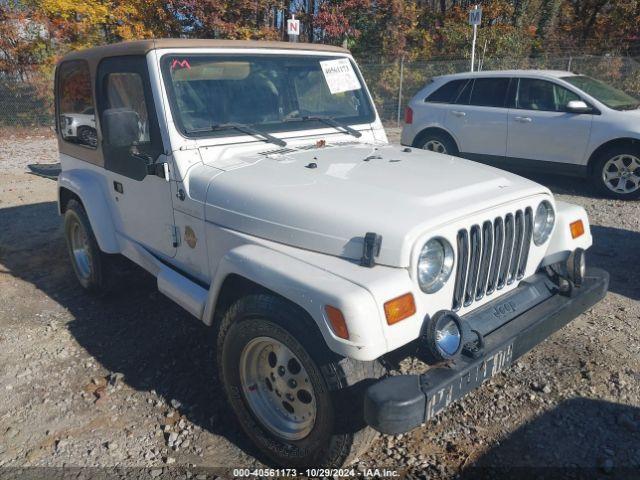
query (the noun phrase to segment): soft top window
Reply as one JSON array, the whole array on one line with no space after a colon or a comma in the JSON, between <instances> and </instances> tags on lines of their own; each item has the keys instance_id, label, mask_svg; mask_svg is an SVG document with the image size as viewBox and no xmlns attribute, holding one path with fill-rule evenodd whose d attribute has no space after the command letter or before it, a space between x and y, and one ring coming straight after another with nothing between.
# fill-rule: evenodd
<instances>
[{"instance_id":1,"label":"soft top window","mask_svg":"<svg viewBox=\"0 0 640 480\"><path fill-rule=\"evenodd\" d=\"M96 149L97 143L94 103L89 68L86 61L80 60L62 62L58 68L57 102L58 112L58 130L65 141Z\"/></svg>"}]
</instances>

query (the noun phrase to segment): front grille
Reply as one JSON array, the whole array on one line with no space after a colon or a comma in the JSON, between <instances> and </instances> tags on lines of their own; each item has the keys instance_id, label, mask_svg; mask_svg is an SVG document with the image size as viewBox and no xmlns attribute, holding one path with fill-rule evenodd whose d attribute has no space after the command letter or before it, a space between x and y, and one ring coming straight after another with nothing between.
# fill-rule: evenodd
<instances>
[{"instance_id":1,"label":"front grille","mask_svg":"<svg viewBox=\"0 0 640 480\"><path fill-rule=\"evenodd\" d=\"M533 225L533 216L532 209L528 207L524 211L520 210L495 219L486 221L479 225L474 225L467 229L461 229L457 235L457 266L452 307L454 311L467 306L503 288L524 277L530 248Z\"/></svg>"}]
</instances>

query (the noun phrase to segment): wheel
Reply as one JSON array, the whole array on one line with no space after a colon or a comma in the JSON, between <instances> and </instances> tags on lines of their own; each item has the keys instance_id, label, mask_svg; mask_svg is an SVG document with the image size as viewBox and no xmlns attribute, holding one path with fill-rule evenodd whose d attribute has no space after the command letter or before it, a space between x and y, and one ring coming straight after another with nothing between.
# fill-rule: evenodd
<instances>
[{"instance_id":1,"label":"wheel","mask_svg":"<svg viewBox=\"0 0 640 480\"><path fill-rule=\"evenodd\" d=\"M592 177L595 186L602 194L614 197L620 199L630 199L640 197L640 148L635 148L628 146L620 146L611 148L602 153L596 161L593 168Z\"/></svg>"},{"instance_id":2,"label":"wheel","mask_svg":"<svg viewBox=\"0 0 640 480\"><path fill-rule=\"evenodd\" d=\"M329 351L315 325L309 325L305 312L289 302L277 296L268 294L251 294L241 299L231 306L222 319L217 340L217 349L219 376L228 400L244 431L273 465L285 467L317 467L336 468L351 462L361 454L377 436L374 430L364 426L362 414L363 396L368 380L379 378L385 372L377 362L360 362L336 356Z\"/></svg>"},{"instance_id":3,"label":"wheel","mask_svg":"<svg viewBox=\"0 0 640 480\"><path fill-rule=\"evenodd\" d=\"M458 150L454 142L446 135L438 132L430 132L417 140L416 147L442 154L457 155L458 154Z\"/></svg>"},{"instance_id":4,"label":"wheel","mask_svg":"<svg viewBox=\"0 0 640 480\"><path fill-rule=\"evenodd\" d=\"M88 217L83 207L77 200L71 199L67 205L64 220L64 233L73 269L78 280L82 287L89 291L97 293L105 293L110 290L111 284L110 280L111 276L109 260L106 254L101 251L94 236Z\"/></svg>"},{"instance_id":5,"label":"wheel","mask_svg":"<svg viewBox=\"0 0 640 480\"><path fill-rule=\"evenodd\" d=\"M88 127L78 127L78 138L80 143L93 147L97 147L97 132L94 128Z\"/></svg>"}]
</instances>

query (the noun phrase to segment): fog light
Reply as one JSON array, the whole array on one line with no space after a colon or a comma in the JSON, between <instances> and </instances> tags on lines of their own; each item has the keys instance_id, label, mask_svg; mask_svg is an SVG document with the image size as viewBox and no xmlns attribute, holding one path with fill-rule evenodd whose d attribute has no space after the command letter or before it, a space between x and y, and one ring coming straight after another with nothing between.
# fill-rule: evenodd
<instances>
[{"instance_id":1,"label":"fog light","mask_svg":"<svg viewBox=\"0 0 640 480\"><path fill-rule=\"evenodd\" d=\"M428 351L436 360L447 360L452 358L460 352L462 345L462 321L455 313L448 311L439 311L428 322L426 326L425 336L426 344Z\"/></svg>"},{"instance_id":2,"label":"fog light","mask_svg":"<svg viewBox=\"0 0 640 480\"><path fill-rule=\"evenodd\" d=\"M586 262L584 249L578 248L571 253L567 261L567 274L570 280L575 286L579 286L583 283L586 271Z\"/></svg>"}]
</instances>

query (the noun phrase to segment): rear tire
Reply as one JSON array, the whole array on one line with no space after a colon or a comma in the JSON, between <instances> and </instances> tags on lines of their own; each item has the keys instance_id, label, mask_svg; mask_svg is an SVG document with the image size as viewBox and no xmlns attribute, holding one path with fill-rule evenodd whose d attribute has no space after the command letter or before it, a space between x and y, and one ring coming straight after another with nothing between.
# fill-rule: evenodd
<instances>
[{"instance_id":1,"label":"rear tire","mask_svg":"<svg viewBox=\"0 0 640 480\"><path fill-rule=\"evenodd\" d=\"M93 293L107 293L112 285L111 258L101 251L96 240L87 215L82 205L76 199L71 199L67 204L64 219L64 233L72 266L77 279L84 289Z\"/></svg>"},{"instance_id":2,"label":"rear tire","mask_svg":"<svg viewBox=\"0 0 640 480\"><path fill-rule=\"evenodd\" d=\"M374 430L364 425L362 409L364 390L371 380L380 378L385 372L378 362L361 362L339 357L328 350L320 333L303 310L282 298L268 293L257 293L243 297L230 307L223 317L217 339L217 354L219 377L229 402L244 431L261 452L276 466L301 468L306 467L337 468L352 462L368 448L377 435Z\"/></svg>"},{"instance_id":3,"label":"rear tire","mask_svg":"<svg viewBox=\"0 0 640 480\"><path fill-rule=\"evenodd\" d=\"M640 148L631 146L613 146L602 152L595 160L593 166L591 179L596 189L603 195L623 200L634 199L640 197Z\"/></svg>"},{"instance_id":4,"label":"rear tire","mask_svg":"<svg viewBox=\"0 0 640 480\"><path fill-rule=\"evenodd\" d=\"M416 141L414 146L426 150L447 155L458 155L458 148L448 135L437 131L432 131L420 136Z\"/></svg>"}]
</instances>

